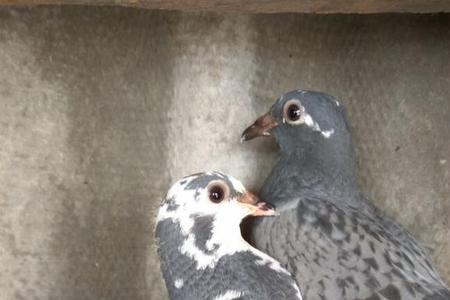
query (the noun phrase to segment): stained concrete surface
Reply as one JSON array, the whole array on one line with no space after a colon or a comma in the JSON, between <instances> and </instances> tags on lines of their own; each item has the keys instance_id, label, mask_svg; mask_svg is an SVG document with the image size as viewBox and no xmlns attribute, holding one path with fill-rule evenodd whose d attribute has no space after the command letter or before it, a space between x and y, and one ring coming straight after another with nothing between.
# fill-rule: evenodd
<instances>
[{"instance_id":1,"label":"stained concrete surface","mask_svg":"<svg viewBox=\"0 0 450 300\"><path fill-rule=\"evenodd\" d=\"M152 9L191 11L233 12L260 13L284 13L288 12L305 13L390 13L394 12L399 13L427 13L450 12L450 2L447 0L397 0L399 1L385 0L370 1L364 0L339 1L331 0L285 0L281 1L277 0L207 0L138 0L103 0L99 1L85 0L0 0L0 5L28 5L31 3L34 5L94 5L121 6Z\"/></svg>"},{"instance_id":2,"label":"stained concrete surface","mask_svg":"<svg viewBox=\"0 0 450 300\"><path fill-rule=\"evenodd\" d=\"M0 299L163 299L167 297L159 272L152 235L155 211L169 184L182 175L208 169L220 169L242 179L250 188L258 188L274 161L275 146L271 140L262 140L239 145L239 133L281 93L296 88L323 90L340 97L347 106L354 133L362 186L371 200L409 229L427 246L433 249L435 262L444 278L450 282L450 186L450 15L382 15L364 16L264 15L163 12L131 9L80 7L43 7L22 9L0 8Z\"/></svg>"}]
</instances>

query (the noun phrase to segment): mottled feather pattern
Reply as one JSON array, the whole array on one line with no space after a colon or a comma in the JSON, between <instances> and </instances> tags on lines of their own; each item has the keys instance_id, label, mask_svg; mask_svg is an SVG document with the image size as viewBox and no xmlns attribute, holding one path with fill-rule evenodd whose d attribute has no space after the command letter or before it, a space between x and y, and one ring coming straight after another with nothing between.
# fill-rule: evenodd
<instances>
[{"instance_id":1,"label":"mottled feather pattern","mask_svg":"<svg viewBox=\"0 0 450 300\"><path fill-rule=\"evenodd\" d=\"M278 272L266 266L257 264L260 258L249 252L239 253L235 255L225 256L218 261L214 268L197 269L194 261L185 255L181 254L178 246L185 238L181 233L179 225L168 219L158 223L156 230L156 236L159 240L163 235L172 237L159 245L158 252L161 258L161 267L171 300L206 300L213 299L230 291L237 291L243 295L235 299L255 300L268 300L275 299L298 300L297 291L291 286L294 282L290 276L284 273ZM175 280L180 280L184 283L182 287L175 287Z\"/></svg>"},{"instance_id":2,"label":"mottled feather pattern","mask_svg":"<svg viewBox=\"0 0 450 300\"><path fill-rule=\"evenodd\" d=\"M249 215L270 216L274 214L273 210L247 191L240 181L220 172L213 172L200 173L185 177L177 181L169 190L161 205L157 216L155 233L161 265L161 269L171 300L208 300L259 299L302 300L301 294L297 284L290 273L271 257L254 248L242 238L240 227L241 220Z\"/></svg>"},{"instance_id":3,"label":"mottled feather pattern","mask_svg":"<svg viewBox=\"0 0 450 300\"><path fill-rule=\"evenodd\" d=\"M343 106L333 97L322 92L296 90L287 93L278 99L269 112L279 125L268 132L275 137L280 148L280 158L263 185L260 195L265 200L275 204L280 214L279 218L256 220L252 237L256 246L276 259L294 275L302 290L303 297L308 300L341 299L423 299L450 300L448 288L441 279L433 266L429 253L423 249L410 233L400 225L385 216L362 195L357 182L350 129ZM312 128L308 124L279 122L290 116L283 114L292 101L311 119L310 123L318 124ZM315 127L333 131L333 135L325 137L316 131Z\"/></svg>"},{"instance_id":4,"label":"mottled feather pattern","mask_svg":"<svg viewBox=\"0 0 450 300\"><path fill-rule=\"evenodd\" d=\"M257 247L277 258L294 276L301 286L304 299L363 299L373 296L374 291L380 290L381 299L427 299L440 289L445 290L445 286L436 274L428 256L410 239L407 243L399 242L398 238L383 226L385 219L379 216L370 215L350 207L340 209L332 203L319 199L298 199L297 209L282 211L279 218L258 220L260 226L256 226L254 233L259 238L255 241ZM433 299L450 299L444 296ZM393 292L387 293L386 287ZM405 237L410 235L405 231Z\"/></svg>"}]
</instances>

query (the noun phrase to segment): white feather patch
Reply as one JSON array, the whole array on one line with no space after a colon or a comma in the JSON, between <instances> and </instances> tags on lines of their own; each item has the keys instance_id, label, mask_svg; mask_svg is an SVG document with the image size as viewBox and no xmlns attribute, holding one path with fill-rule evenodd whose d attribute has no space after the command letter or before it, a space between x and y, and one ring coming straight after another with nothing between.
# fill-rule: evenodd
<instances>
[{"instance_id":1,"label":"white feather patch","mask_svg":"<svg viewBox=\"0 0 450 300\"><path fill-rule=\"evenodd\" d=\"M215 300L231 300L236 299L242 296L243 294L242 292L231 290L232 291L228 291L224 294L218 296L213 299Z\"/></svg>"},{"instance_id":2,"label":"white feather patch","mask_svg":"<svg viewBox=\"0 0 450 300\"><path fill-rule=\"evenodd\" d=\"M329 130L321 131L321 134L326 138L327 138L331 137L332 134L334 134L334 129Z\"/></svg>"},{"instance_id":3,"label":"white feather patch","mask_svg":"<svg viewBox=\"0 0 450 300\"><path fill-rule=\"evenodd\" d=\"M184 284L184 283L183 279L176 279L174 283L174 286L178 289L182 288Z\"/></svg>"},{"instance_id":4,"label":"white feather patch","mask_svg":"<svg viewBox=\"0 0 450 300\"><path fill-rule=\"evenodd\" d=\"M296 283L292 283L293 288L295 289L297 293L296 292L296 297L297 295L298 300L302 300L302 296L299 288Z\"/></svg>"},{"instance_id":5,"label":"white feather patch","mask_svg":"<svg viewBox=\"0 0 450 300\"><path fill-rule=\"evenodd\" d=\"M334 134L334 129L324 130L322 130L317 122L313 120L311 116L305 112L304 117L304 121L307 126L310 127L313 131L317 131L321 133L322 135L323 136L328 139L329 138Z\"/></svg>"},{"instance_id":6,"label":"white feather patch","mask_svg":"<svg viewBox=\"0 0 450 300\"><path fill-rule=\"evenodd\" d=\"M276 260L264 253L254 248L243 239L240 230L240 224L243 218L248 215L247 209L243 206L238 204L237 199L232 198L217 204L209 201L206 187L195 190L184 188L196 177L185 177L173 185L168 192L167 197L172 199L173 203L177 205L176 209L169 209L169 203L164 203L160 208L157 219L157 222L170 219L174 222L178 223L181 229L181 233L185 236L185 240L178 250L183 254L196 261L197 269L213 268L220 258L226 255L232 255L238 252L248 251L261 259L256 262L261 265L265 265L280 273L289 274ZM206 242L206 248L210 250L215 249L212 253L206 253L195 244L195 236L192 230L194 223L194 218L199 215L214 215L214 221L211 234L211 238ZM226 176L233 186L232 188L243 194L247 191L242 183L230 176ZM207 174L219 174L214 171Z\"/></svg>"}]
</instances>

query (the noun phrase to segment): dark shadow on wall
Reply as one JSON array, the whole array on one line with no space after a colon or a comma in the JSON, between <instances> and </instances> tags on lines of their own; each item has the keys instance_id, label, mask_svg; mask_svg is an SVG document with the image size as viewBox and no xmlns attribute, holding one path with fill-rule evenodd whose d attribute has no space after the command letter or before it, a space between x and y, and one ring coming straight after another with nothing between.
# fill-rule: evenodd
<instances>
[{"instance_id":1,"label":"dark shadow on wall","mask_svg":"<svg viewBox=\"0 0 450 300\"><path fill-rule=\"evenodd\" d=\"M42 67L42 75L46 80L59 82L70 105L67 110L71 121L71 131L67 142L71 151L67 156L75 166L71 178L60 179L59 188L64 191L65 197L61 201L58 229L53 239L51 249L59 262L57 267L62 268L61 277L55 282L52 299L165 299L165 292L154 252L153 233L154 212L169 183L166 167L165 133L166 112L171 100L172 56L168 45L177 15L136 9L63 7L26 11L21 11L32 37L36 39L36 56Z\"/></svg>"}]
</instances>

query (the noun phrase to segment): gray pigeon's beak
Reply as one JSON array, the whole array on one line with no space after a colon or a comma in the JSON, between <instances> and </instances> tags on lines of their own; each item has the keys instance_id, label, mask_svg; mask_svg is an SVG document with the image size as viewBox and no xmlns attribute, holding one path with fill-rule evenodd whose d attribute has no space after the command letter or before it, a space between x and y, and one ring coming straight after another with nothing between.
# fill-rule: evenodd
<instances>
[{"instance_id":1,"label":"gray pigeon's beak","mask_svg":"<svg viewBox=\"0 0 450 300\"><path fill-rule=\"evenodd\" d=\"M246 192L242 197L238 199L238 203L249 211L249 215L254 216L273 216L277 215L273 206L265 202L261 201L258 197L253 194L249 192Z\"/></svg>"},{"instance_id":2,"label":"gray pigeon's beak","mask_svg":"<svg viewBox=\"0 0 450 300\"><path fill-rule=\"evenodd\" d=\"M250 140L257 137L262 136L270 136L269 130L277 126L278 126L278 124L274 118L272 116L270 112L268 112L260 117L250 126L244 131L241 137L241 142Z\"/></svg>"}]
</instances>

